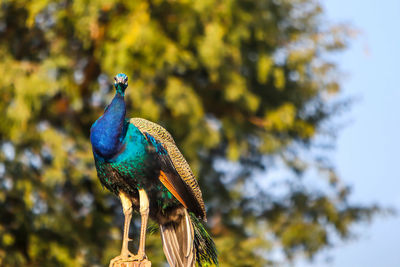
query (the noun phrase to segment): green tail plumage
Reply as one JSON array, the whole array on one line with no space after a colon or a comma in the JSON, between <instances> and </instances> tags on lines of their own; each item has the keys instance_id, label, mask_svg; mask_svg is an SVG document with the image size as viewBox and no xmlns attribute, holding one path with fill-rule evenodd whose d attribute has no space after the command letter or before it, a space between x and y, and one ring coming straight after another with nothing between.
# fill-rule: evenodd
<instances>
[{"instance_id":1,"label":"green tail plumage","mask_svg":"<svg viewBox=\"0 0 400 267\"><path fill-rule=\"evenodd\" d=\"M205 267L210 266L214 264L218 266L217 250L214 242L204 227L202 223L194 214L190 212L190 217L194 230L194 242L196 250L196 258L197 266L201 267Z\"/></svg>"},{"instance_id":2,"label":"green tail plumage","mask_svg":"<svg viewBox=\"0 0 400 267\"><path fill-rule=\"evenodd\" d=\"M189 212L190 220L192 224L193 228L194 236L194 242L196 258L196 266L201 267L206 267L214 265L218 267L218 259L217 250L215 244L202 223L193 213ZM149 234L154 234L160 231L160 228L158 224L150 224L147 229Z\"/></svg>"}]
</instances>

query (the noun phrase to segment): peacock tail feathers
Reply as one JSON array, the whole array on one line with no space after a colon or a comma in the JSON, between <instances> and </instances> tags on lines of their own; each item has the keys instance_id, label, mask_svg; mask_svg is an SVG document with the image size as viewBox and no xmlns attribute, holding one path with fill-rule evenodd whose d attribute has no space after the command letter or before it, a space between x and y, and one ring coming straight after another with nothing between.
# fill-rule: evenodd
<instances>
[{"instance_id":1,"label":"peacock tail feathers","mask_svg":"<svg viewBox=\"0 0 400 267\"><path fill-rule=\"evenodd\" d=\"M197 266L202 267L206 267L214 265L218 266L218 257L217 250L215 244L210 235L209 235L201 221L191 212L189 214L191 219L194 230L194 242L196 250L196 256Z\"/></svg>"},{"instance_id":2,"label":"peacock tail feathers","mask_svg":"<svg viewBox=\"0 0 400 267\"><path fill-rule=\"evenodd\" d=\"M194 213L188 211L188 213L192 227L192 234L196 264L197 267L201 267L218 266L218 255L217 250L215 244L202 223L200 219L198 219ZM153 234L160 231L160 232L163 237L163 230L161 230L159 225L153 224L148 227L147 231L151 234ZM168 236L164 234L163 241L163 246L164 252L166 248L164 246L180 247L182 245L180 244L171 245L171 240L168 240ZM172 265L176 265L173 258L178 257L175 255L172 259L167 257ZM162 226L160 226L164 228L170 226L171 224ZM176 226L171 228L176 232ZM178 236L178 232L174 234ZM167 249L168 252L171 249ZM170 253L167 252L166 255Z\"/></svg>"}]
</instances>

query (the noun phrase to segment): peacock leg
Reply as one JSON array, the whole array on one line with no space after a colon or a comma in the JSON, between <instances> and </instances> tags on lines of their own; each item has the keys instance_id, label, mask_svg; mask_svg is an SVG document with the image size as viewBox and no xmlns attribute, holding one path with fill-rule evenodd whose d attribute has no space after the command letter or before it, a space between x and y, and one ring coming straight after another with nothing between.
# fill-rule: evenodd
<instances>
[{"instance_id":1,"label":"peacock leg","mask_svg":"<svg viewBox=\"0 0 400 267\"><path fill-rule=\"evenodd\" d=\"M149 212L149 202L148 197L145 191L146 190L140 189L139 192L140 207L141 223L140 242L139 240L138 258L141 259L146 258L145 251L145 243L147 224Z\"/></svg>"},{"instance_id":2,"label":"peacock leg","mask_svg":"<svg viewBox=\"0 0 400 267\"><path fill-rule=\"evenodd\" d=\"M121 191L119 195L123 209L124 217L125 215L124 226L124 230L122 244L121 254L111 260L109 266L111 267L116 263L122 261L130 261L132 260L134 256L128 249L128 243L130 240L128 235L129 235L130 224L132 216L133 209L132 206L132 201L123 193Z\"/></svg>"}]
</instances>

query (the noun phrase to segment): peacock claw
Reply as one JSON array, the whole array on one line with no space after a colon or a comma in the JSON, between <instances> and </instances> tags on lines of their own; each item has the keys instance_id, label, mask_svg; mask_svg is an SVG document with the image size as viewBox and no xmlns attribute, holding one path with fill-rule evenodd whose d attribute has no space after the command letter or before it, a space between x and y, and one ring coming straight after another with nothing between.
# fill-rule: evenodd
<instances>
[{"instance_id":1,"label":"peacock claw","mask_svg":"<svg viewBox=\"0 0 400 267\"><path fill-rule=\"evenodd\" d=\"M135 256L138 258L138 261L148 260L147 255L145 254L141 255L139 254Z\"/></svg>"},{"instance_id":2,"label":"peacock claw","mask_svg":"<svg viewBox=\"0 0 400 267\"><path fill-rule=\"evenodd\" d=\"M131 262L138 261L138 262L147 261L147 257L145 254L141 255L135 255L129 252L127 255L122 255L122 254L114 258L110 261L109 267L114 267L114 265L123 263L127 262Z\"/></svg>"}]
</instances>

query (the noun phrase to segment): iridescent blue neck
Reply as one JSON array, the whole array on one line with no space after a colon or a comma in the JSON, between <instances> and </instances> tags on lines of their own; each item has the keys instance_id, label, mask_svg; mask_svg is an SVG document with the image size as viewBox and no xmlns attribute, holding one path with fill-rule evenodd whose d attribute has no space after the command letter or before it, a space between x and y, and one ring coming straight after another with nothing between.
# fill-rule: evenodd
<instances>
[{"instance_id":1,"label":"iridescent blue neck","mask_svg":"<svg viewBox=\"0 0 400 267\"><path fill-rule=\"evenodd\" d=\"M124 92L122 91L120 92L117 87L117 92L115 96L110 104L106 109L103 115L92 125L90 137L93 149L94 152L105 159L111 158L119 152L121 148L123 139L125 134L124 124L125 120L126 108L124 98Z\"/></svg>"}]
</instances>

